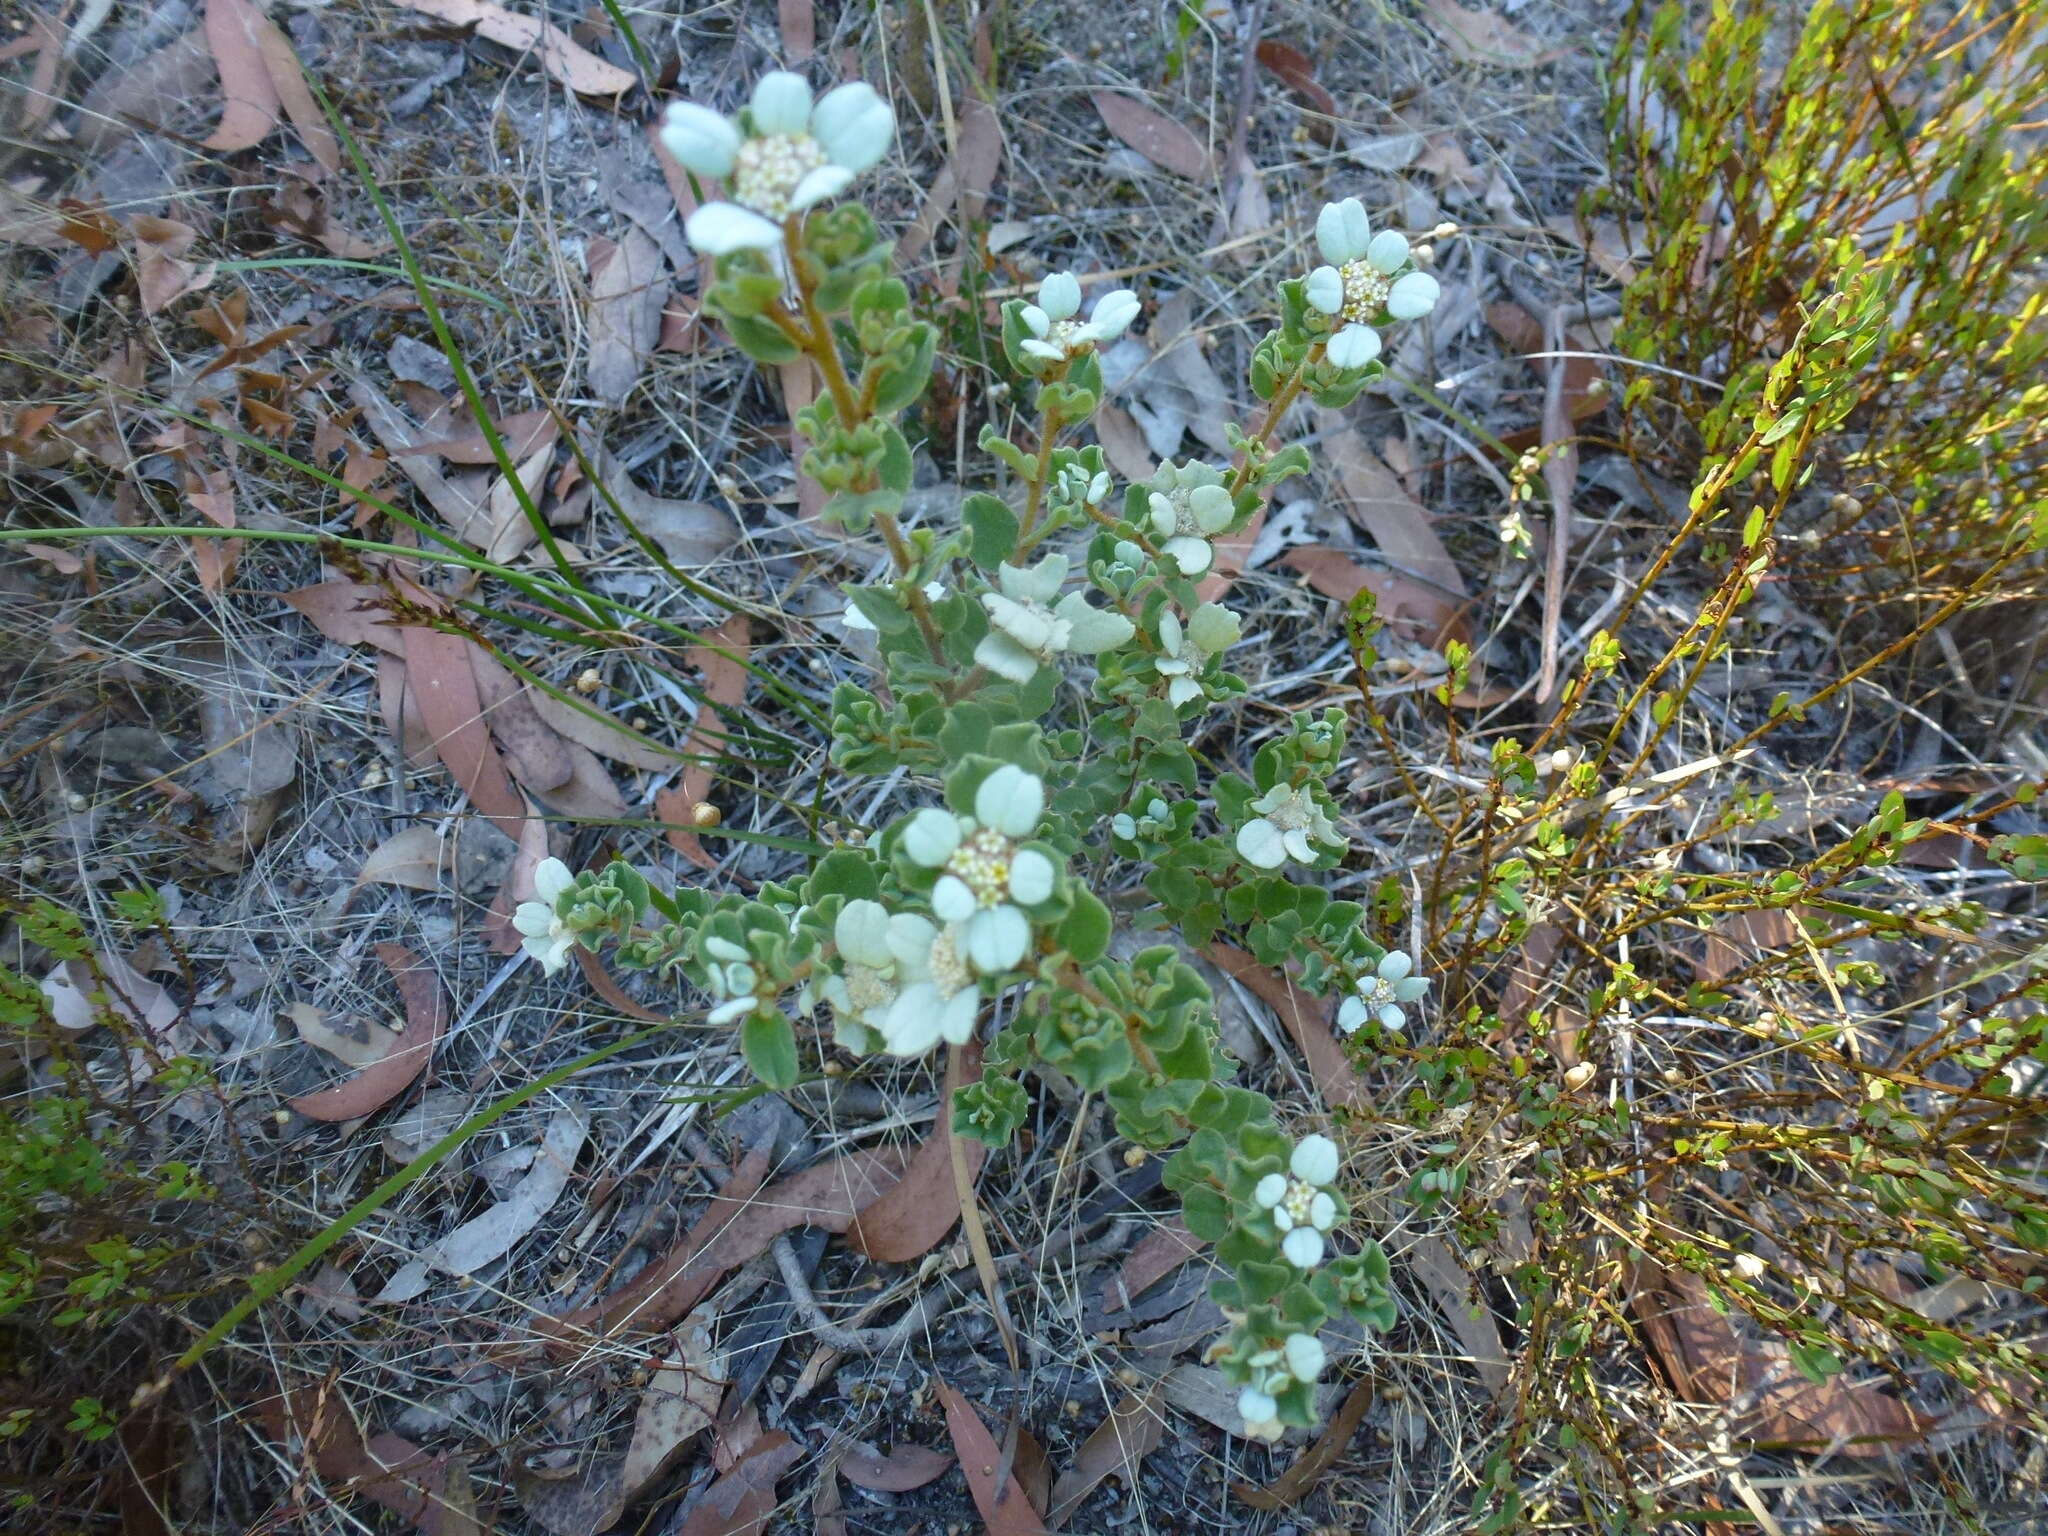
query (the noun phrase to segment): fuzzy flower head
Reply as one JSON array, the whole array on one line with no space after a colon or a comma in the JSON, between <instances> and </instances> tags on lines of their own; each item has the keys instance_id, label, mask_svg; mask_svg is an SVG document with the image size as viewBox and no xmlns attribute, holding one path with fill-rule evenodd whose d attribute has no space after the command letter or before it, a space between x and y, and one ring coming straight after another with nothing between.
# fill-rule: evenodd
<instances>
[{"instance_id":1,"label":"fuzzy flower head","mask_svg":"<svg viewBox=\"0 0 2048 1536\"><path fill-rule=\"evenodd\" d=\"M1256 815L1239 830L1236 840L1237 852L1256 868L1271 870L1281 868L1290 858L1305 865L1313 863L1318 855L1317 843L1335 850L1347 846L1308 788L1275 785L1250 804Z\"/></svg>"},{"instance_id":2,"label":"fuzzy flower head","mask_svg":"<svg viewBox=\"0 0 2048 1536\"><path fill-rule=\"evenodd\" d=\"M1140 302L1130 290L1116 289L1098 299L1087 322L1077 320L1082 294L1079 279L1070 272L1049 274L1040 285L1037 303L1023 306L1019 315L1028 334L1021 347L1028 356L1048 362L1063 362L1079 352L1112 342L1121 337L1140 312Z\"/></svg>"},{"instance_id":3,"label":"fuzzy flower head","mask_svg":"<svg viewBox=\"0 0 2048 1536\"><path fill-rule=\"evenodd\" d=\"M1352 1033L1369 1018L1376 1020L1385 1030L1398 1031L1405 1027L1406 1015L1402 1006L1419 1001L1428 992L1429 980L1412 975L1414 961L1401 951L1389 951L1374 970L1356 982L1354 995L1345 999L1338 1012L1337 1025L1345 1033Z\"/></svg>"},{"instance_id":4,"label":"fuzzy flower head","mask_svg":"<svg viewBox=\"0 0 2048 1536\"><path fill-rule=\"evenodd\" d=\"M783 241L782 221L838 194L886 154L893 136L894 114L873 88L862 82L843 83L814 103L808 82L792 72L774 71L762 76L738 122L697 103L674 103L667 109L660 132L662 144L680 165L701 177L725 179L731 200L706 203L691 213L684 232L695 249L717 257L743 249L777 250Z\"/></svg>"},{"instance_id":5,"label":"fuzzy flower head","mask_svg":"<svg viewBox=\"0 0 2048 1536\"><path fill-rule=\"evenodd\" d=\"M900 995L903 968L898 949L922 954L930 949L929 922L910 914L891 915L880 903L863 898L847 902L836 921L833 935L839 958L838 970L825 979L820 991L834 1012L836 1043L864 1055L882 1046L885 1019Z\"/></svg>"},{"instance_id":6,"label":"fuzzy flower head","mask_svg":"<svg viewBox=\"0 0 2048 1536\"><path fill-rule=\"evenodd\" d=\"M512 925L522 935L521 946L525 953L540 962L546 974L552 975L564 968L577 943L577 931L566 922L558 910L562 896L574 885L575 877L563 861L547 857L536 866L534 873L536 900L520 903L513 912Z\"/></svg>"},{"instance_id":7,"label":"fuzzy flower head","mask_svg":"<svg viewBox=\"0 0 2048 1536\"><path fill-rule=\"evenodd\" d=\"M1023 908L1046 901L1053 893L1057 872L1053 860L1036 848L1019 845L1037 829L1046 798L1040 778L1008 763L991 772L976 791L974 815L960 816L937 806L919 812L905 825L901 845L906 856L920 867L941 872L930 896L933 913L942 921L958 927L963 956L983 974L996 974L1018 965L1031 945L1031 922Z\"/></svg>"},{"instance_id":8,"label":"fuzzy flower head","mask_svg":"<svg viewBox=\"0 0 2048 1536\"><path fill-rule=\"evenodd\" d=\"M1217 603L1203 603L1184 624L1170 608L1162 610L1158 622L1158 636L1163 654L1154 660L1157 672L1168 680L1168 700L1175 708L1204 696L1205 689L1199 679L1213 657L1229 649L1242 635L1238 617Z\"/></svg>"},{"instance_id":9,"label":"fuzzy flower head","mask_svg":"<svg viewBox=\"0 0 2048 1536\"><path fill-rule=\"evenodd\" d=\"M941 1040L961 1045L971 1038L980 1008L977 968L969 954L965 925L953 922L942 927L921 916L905 913L889 920L885 943L893 962L897 992L875 1024L884 1051L904 1059L923 1055Z\"/></svg>"},{"instance_id":10,"label":"fuzzy flower head","mask_svg":"<svg viewBox=\"0 0 2048 1536\"><path fill-rule=\"evenodd\" d=\"M1193 462L1184 465L1164 464L1150 481L1147 518L1153 535L1162 542L1163 551L1185 576L1197 576L1207 571L1213 560L1212 538L1227 527L1235 515L1234 503L1220 472L1205 463Z\"/></svg>"},{"instance_id":11,"label":"fuzzy flower head","mask_svg":"<svg viewBox=\"0 0 2048 1536\"><path fill-rule=\"evenodd\" d=\"M1362 368L1374 360L1382 348L1373 325L1383 311L1396 319L1417 319L1433 310L1440 292L1436 279L1420 271L1406 271L1413 257L1407 239L1397 231L1372 232L1362 203L1354 197L1324 206L1316 225L1316 240L1325 264L1311 271L1303 289L1308 303L1335 327L1326 350L1331 364L1344 369Z\"/></svg>"},{"instance_id":12,"label":"fuzzy flower head","mask_svg":"<svg viewBox=\"0 0 2048 1536\"><path fill-rule=\"evenodd\" d=\"M1303 1138L1292 1151L1288 1174L1272 1173L1261 1179L1254 1192L1255 1203L1270 1212L1276 1228L1282 1233L1282 1253L1293 1267L1306 1270L1321 1262L1325 1248L1324 1235L1335 1226L1339 1213L1336 1200L1327 1188L1337 1177L1341 1160L1335 1143L1319 1134Z\"/></svg>"},{"instance_id":13,"label":"fuzzy flower head","mask_svg":"<svg viewBox=\"0 0 2048 1536\"><path fill-rule=\"evenodd\" d=\"M1135 626L1125 616L1091 607L1081 592L1058 596L1070 566L1065 554L1049 554L1031 568L1019 568L1004 564L997 569L999 591L981 596L992 627L974 651L976 663L1017 684L1029 682L1040 666L1054 664L1063 653L1093 654L1125 644L1135 634Z\"/></svg>"},{"instance_id":14,"label":"fuzzy flower head","mask_svg":"<svg viewBox=\"0 0 2048 1536\"><path fill-rule=\"evenodd\" d=\"M1261 1350L1246 1361L1250 1379L1240 1393L1238 1403L1247 1438L1268 1441L1279 1439L1284 1429L1278 1417L1278 1395L1300 1384L1312 1385L1318 1380L1327 1362L1326 1349L1313 1334L1296 1333L1288 1335L1279 1347Z\"/></svg>"}]
</instances>

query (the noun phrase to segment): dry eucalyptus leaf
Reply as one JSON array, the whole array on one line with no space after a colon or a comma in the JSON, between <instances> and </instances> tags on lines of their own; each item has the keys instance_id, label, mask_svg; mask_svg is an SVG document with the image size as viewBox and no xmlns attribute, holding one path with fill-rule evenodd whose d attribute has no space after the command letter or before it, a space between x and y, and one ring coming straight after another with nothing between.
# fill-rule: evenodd
<instances>
[{"instance_id":1,"label":"dry eucalyptus leaf","mask_svg":"<svg viewBox=\"0 0 2048 1536\"><path fill-rule=\"evenodd\" d=\"M474 26L479 36L512 50L518 56L536 58L549 75L573 91L591 96L617 96L635 87L637 76L596 56L569 39L562 31L543 21L515 13L487 0L400 0L408 8L460 26Z\"/></svg>"},{"instance_id":2,"label":"dry eucalyptus leaf","mask_svg":"<svg viewBox=\"0 0 2048 1536\"><path fill-rule=\"evenodd\" d=\"M680 1347L655 1369L642 1398L622 1474L623 1491L629 1500L659 1476L689 1442L714 1423L728 1382L727 1361L705 1326L696 1323L678 1330L674 1336Z\"/></svg>"},{"instance_id":3,"label":"dry eucalyptus leaf","mask_svg":"<svg viewBox=\"0 0 2048 1536\"><path fill-rule=\"evenodd\" d=\"M399 1045L399 1032L361 1015L333 1014L307 1003L293 1003L286 1009L300 1040L327 1053L351 1068L365 1068L389 1055Z\"/></svg>"},{"instance_id":4,"label":"dry eucalyptus leaf","mask_svg":"<svg viewBox=\"0 0 2048 1536\"><path fill-rule=\"evenodd\" d=\"M420 1256L402 1267L373 1299L385 1303L409 1300L425 1291L431 1270L453 1275L471 1274L502 1256L539 1223L565 1190L587 1133L587 1121L573 1108L560 1110L548 1124L531 1169L507 1197L445 1235Z\"/></svg>"},{"instance_id":5,"label":"dry eucalyptus leaf","mask_svg":"<svg viewBox=\"0 0 2048 1536\"><path fill-rule=\"evenodd\" d=\"M442 890L444 873L452 861L452 849L430 826L418 825L403 829L381 844L366 857L357 875L357 884L384 883L429 892Z\"/></svg>"},{"instance_id":6,"label":"dry eucalyptus leaf","mask_svg":"<svg viewBox=\"0 0 2048 1536\"><path fill-rule=\"evenodd\" d=\"M1190 129L1133 96L1116 91L1102 90L1091 92L1091 99L1114 136L1152 163L1189 179L1207 180L1213 173L1210 151Z\"/></svg>"},{"instance_id":7,"label":"dry eucalyptus leaf","mask_svg":"<svg viewBox=\"0 0 2048 1536\"><path fill-rule=\"evenodd\" d=\"M428 1090L416 1101L395 1112L386 1124L382 1145L387 1155L400 1164L408 1163L453 1131L468 1117L472 1103L470 1096L459 1089L443 1087Z\"/></svg>"},{"instance_id":8,"label":"dry eucalyptus leaf","mask_svg":"<svg viewBox=\"0 0 2048 1536\"><path fill-rule=\"evenodd\" d=\"M133 1025L155 1033L167 1028L179 1015L179 1007L162 986L140 974L118 956L104 952L97 957L106 980L103 986L83 960L63 961L44 976L40 984L54 1022L66 1031L81 1032L99 1022L101 1008Z\"/></svg>"},{"instance_id":9,"label":"dry eucalyptus leaf","mask_svg":"<svg viewBox=\"0 0 2048 1536\"><path fill-rule=\"evenodd\" d=\"M662 551L672 564L682 568L703 567L731 554L741 532L729 513L703 502L663 498L640 488L605 449L596 454L594 466L598 479L623 516Z\"/></svg>"},{"instance_id":10,"label":"dry eucalyptus leaf","mask_svg":"<svg viewBox=\"0 0 2048 1536\"><path fill-rule=\"evenodd\" d=\"M617 406L626 399L659 341L662 309L668 293L665 263L659 245L644 231L635 225L626 229L601 266L595 265L600 246L592 244L593 265L588 315L590 350L585 371L590 394L606 405Z\"/></svg>"}]
</instances>

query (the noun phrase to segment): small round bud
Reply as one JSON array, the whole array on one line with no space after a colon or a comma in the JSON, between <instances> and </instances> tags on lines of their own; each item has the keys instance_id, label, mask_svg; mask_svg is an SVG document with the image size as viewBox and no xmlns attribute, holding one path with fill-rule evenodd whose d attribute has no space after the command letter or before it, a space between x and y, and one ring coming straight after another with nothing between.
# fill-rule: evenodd
<instances>
[{"instance_id":1,"label":"small round bud","mask_svg":"<svg viewBox=\"0 0 2048 1536\"><path fill-rule=\"evenodd\" d=\"M575 680L576 691L587 696L597 693L603 687L603 679L595 667L585 669Z\"/></svg>"},{"instance_id":2,"label":"small round bud","mask_svg":"<svg viewBox=\"0 0 2048 1536\"><path fill-rule=\"evenodd\" d=\"M1430 238L1437 240L1447 239L1459 233L1460 226L1453 221L1446 220L1441 222L1430 231Z\"/></svg>"},{"instance_id":3,"label":"small round bud","mask_svg":"<svg viewBox=\"0 0 2048 1536\"><path fill-rule=\"evenodd\" d=\"M1563 1076L1563 1083L1566 1091L1575 1093L1591 1082L1596 1074L1596 1069L1591 1062L1580 1062L1567 1070Z\"/></svg>"},{"instance_id":4,"label":"small round bud","mask_svg":"<svg viewBox=\"0 0 2048 1536\"><path fill-rule=\"evenodd\" d=\"M737 479L729 473L720 473L715 477L714 486L720 496L728 500L738 500L740 493L740 485Z\"/></svg>"},{"instance_id":5,"label":"small round bud","mask_svg":"<svg viewBox=\"0 0 2048 1536\"><path fill-rule=\"evenodd\" d=\"M1148 1159L1148 1154L1145 1149L1136 1146L1127 1149L1123 1155L1123 1161L1126 1168L1135 1169L1143 1166Z\"/></svg>"},{"instance_id":6,"label":"small round bud","mask_svg":"<svg viewBox=\"0 0 2048 1536\"><path fill-rule=\"evenodd\" d=\"M722 813L716 805L709 802L700 802L692 808L691 817L693 825L702 828L718 827L722 820Z\"/></svg>"},{"instance_id":7,"label":"small round bud","mask_svg":"<svg viewBox=\"0 0 2048 1536\"><path fill-rule=\"evenodd\" d=\"M1416 266L1425 268L1433 265L1436 253L1433 246L1427 243L1422 243L1412 247L1409 255Z\"/></svg>"},{"instance_id":8,"label":"small round bud","mask_svg":"<svg viewBox=\"0 0 2048 1536\"><path fill-rule=\"evenodd\" d=\"M20 873L27 878L34 878L42 875L48 867L48 862L43 855L28 855L21 859L19 866Z\"/></svg>"},{"instance_id":9,"label":"small round bud","mask_svg":"<svg viewBox=\"0 0 2048 1536\"><path fill-rule=\"evenodd\" d=\"M90 802L84 794L73 790L67 794L66 801L70 810L74 812L81 812L87 809Z\"/></svg>"}]
</instances>

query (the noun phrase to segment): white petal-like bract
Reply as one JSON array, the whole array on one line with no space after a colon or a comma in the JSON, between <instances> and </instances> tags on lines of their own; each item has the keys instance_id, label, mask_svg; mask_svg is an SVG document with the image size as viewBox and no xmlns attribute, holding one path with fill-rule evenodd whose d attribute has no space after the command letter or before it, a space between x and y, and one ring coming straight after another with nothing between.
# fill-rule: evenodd
<instances>
[{"instance_id":1,"label":"white petal-like bract","mask_svg":"<svg viewBox=\"0 0 2048 1536\"><path fill-rule=\"evenodd\" d=\"M781 227L763 215L732 202L719 201L701 205L690 214L685 225L685 235L691 246L701 253L713 256L725 256L744 249L776 250L784 240Z\"/></svg>"},{"instance_id":2,"label":"white petal-like bract","mask_svg":"<svg viewBox=\"0 0 2048 1536\"><path fill-rule=\"evenodd\" d=\"M724 115L694 102L675 102L667 108L660 131L661 144L674 159L687 170L701 177L723 178L731 174L741 141L737 127Z\"/></svg>"}]
</instances>

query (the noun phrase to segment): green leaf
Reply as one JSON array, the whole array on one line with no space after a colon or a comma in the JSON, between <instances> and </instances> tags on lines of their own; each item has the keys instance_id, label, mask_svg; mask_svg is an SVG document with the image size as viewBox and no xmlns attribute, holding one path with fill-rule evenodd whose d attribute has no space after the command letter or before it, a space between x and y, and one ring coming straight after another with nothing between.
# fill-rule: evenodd
<instances>
[{"instance_id":1,"label":"green leaf","mask_svg":"<svg viewBox=\"0 0 2048 1536\"><path fill-rule=\"evenodd\" d=\"M748 1015L742 1029L742 1048L749 1066L760 1081L770 1089L779 1091L794 1087L800 1079L799 1063L793 1030L788 1019L780 1013L757 1011Z\"/></svg>"},{"instance_id":2,"label":"green leaf","mask_svg":"<svg viewBox=\"0 0 2048 1536\"><path fill-rule=\"evenodd\" d=\"M850 601L878 632L885 634L906 632L912 628L914 622L909 613L887 592L879 588L849 587L844 589Z\"/></svg>"},{"instance_id":3,"label":"green leaf","mask_svg":"<svg viewBox=\"0 0 2048 1536\"><path fill-rule=\"evenodd\" d=\"M869 855L850 849L836 849L820 859L810 875L807 887L808 899L814 903L829 895L837 895L849 899L875 899L879 888L875 866Z\"/></svg>"},{"instance_id":4,"label":"green leaf","mask_svg":"<svg viewBox=\"0 0 2048 1536\"><path fill-rule=\"evenodd\" d=\"M1231 1229L1228 1204L1220 1192L1207 1185L1196 1185L1186 1190L1183 1196L1183 1221L1192 1235L1206 1242L1219 1242Z\"/></svg>"},{"instance_id":5,"label":"green leaf","mask_svg":"<svg viewBox=\"0 0 2048 1536\"><path fill-rule=\"evenodd\" d=\"M978 493L966 497L960 512L971 536L970 553L975 564L985 570L992 571L1009 560L1015 551L1020 532L1018 516L1006 503L991 495Z\"/></svg>"},{"instance_id":6,"label":"green leaf","mask_svg":"<svg viewBox=\"0 0 2048 1536\"><path fill-rule=\"evenodd\" d=\"M753 360L768 365L779 365L792 362L800 355L797 347L771 322L752 316L726 314L723 323L728 333L744 353Z\"/></svg>"},{"instance_id":7,"label":"green leaf","mask_svg":"<svg viewBox=\"0 0 2048 1536\"><path fill-rule=\"evenodd\" d=\"M1056 942L1082 964L1092 963L1106 952L1111 934L1111 915L1107 906L1091 893L1077 886L1073 892L1073 907L1057 929Z\"/></svg>"}]
</instances>

